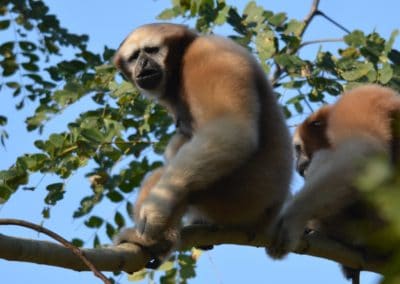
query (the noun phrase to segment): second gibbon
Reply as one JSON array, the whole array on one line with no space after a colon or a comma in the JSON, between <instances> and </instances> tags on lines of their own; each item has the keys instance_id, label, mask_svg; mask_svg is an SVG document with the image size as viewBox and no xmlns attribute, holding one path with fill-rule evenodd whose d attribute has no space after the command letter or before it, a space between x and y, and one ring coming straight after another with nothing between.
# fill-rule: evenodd
<instances>
[{"instance_id":1,"label":"second gibbon","mask_svg":"<svg viewBox=\"0 0 400 284\"><path fill-rule=\"evenodd\" d=\"M384 222L374 207L364 200L354 184L355 180L363 172L365 161L376 155L391 155L391 147L393 138L391 128L391 121L394 114L400 111L400 98L396 92L390 89L374 85L368 85L351 90L344 94L335 104L324 106L309 117L301 124L297 128L294 135L293 142L296 155L296 170L305 177L305 183L303 189L290 200L276 222L272 229L274 238L268 252L273 258L281 258L295 248L303 233L307 223L312 220L317 230L345 244L365 251L374 255L386 257L390 255L390 248L372 239L375 233L383 228ZM351 273L351 269L343 271Z\"/></svg>"},{"instance_id":2,"label":"second gibbon","mask_svg":"<svg viewBox=\"0 0 400 284\"><path fill-rule=\"evenodd\" d=\"M183 215L189 212L193 221L221 225L245 226L250 230L261 230L276 216L288 194L291 177L292 155L289 135L282 112L260 65L247 50L228 39L216 36L201 36L182 25L168 24L149 24L137 28L122 43L115 56L115 65L143 94L153 99L166 108L174 119L177 127L177 133L166 148L166 165L152 173L143 183L134 211L135 228L125 230L117 239L117 243L128 242L139 244L145 247L157 258L163 258L179 240L179 231Z\"/></svg>"}]
</instances>

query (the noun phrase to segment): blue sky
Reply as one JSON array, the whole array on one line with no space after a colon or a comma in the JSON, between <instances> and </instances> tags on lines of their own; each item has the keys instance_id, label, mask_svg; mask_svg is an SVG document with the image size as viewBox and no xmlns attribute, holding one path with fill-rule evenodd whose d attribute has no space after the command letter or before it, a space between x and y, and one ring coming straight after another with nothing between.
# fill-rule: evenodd
<instances>
[{"instance_id":1,"label":"blue sky","mask_svg":"<svg viewBox=\"0 0 400 284\"><path fill-rule=\"evenodd\" d=\"M305 256L291 255L282 261L273 261L267 258L262 248L252 248L236 246L221 246L203 254L198 263L197 277L189 283L215 283L219 284L254 283L349 283L342 276L337 264L326 260ZM72 0L66 1L46 0L52 12L58 16L63 26L76 33L90 34L90 48L99 51L106 45L115 48L135 26L154 21L157 14L164 8L170 5L169 0L141 1L116 0L112 1L96 0ZM400 3L396 0L367 1L361 0L346 1L342 0L321 0L320 9L349 29L357 28L367 32L375 30L385 37L389 36L392 31L400 26L398 14ZM27 283L100 283L91 273L70 271L65 269L0 260L1 282L18 284ZM85 230L82 220L72 220L71 213L78 205L81 197L89 192L89 185L82 175L77 174L68 181L66 199L52 210L52 218L44 224L68 239L78 235L85 240L90 240L93 232ZM20 112L15 112L12 106L15 102L6 94L2 94L2 104L0 104L0 114L8 116L10 139L7 143L7 149L0 148L0 169L8 167L20 154L35 151L32 142L39 137L34 133L26 133L23 121L32 111L32 105ZM34 192L19 192L5 205L0 208L0 218L18 218L38 223L42 221L41 214L44 191L47 180ZM312 1L274 0L256 1L266 9L276 12L286 11L290 18L302 19L307 13ZM343 36L342 31L318 17L311 25L305 36L307 40L323 38L335 38ZM65 129L66 116L72 119L79 113L83 104L90 103L84 100L77 105L71 108L61 117L53 119L47 126L44 135ZM47 239L27 229L2 227L0 233L36 239ZM376 274L362 273L362 284L377 283L378 278ZM114 208L112 204L105 204L98 208L104 216L113 216ZM314 54L318 46L314 46L303 51L305 56ZM227 1L242 9L247 1ZM335 49L339 44L325 44L323 49ZM120 283L128 283L125 275L120 278ZM299 188L298 182L293 182L293 189ZM34 177L32 181L39 181L40 177ZM399 50L399 40L394 46Z\"/></svg>"}]
</instances>

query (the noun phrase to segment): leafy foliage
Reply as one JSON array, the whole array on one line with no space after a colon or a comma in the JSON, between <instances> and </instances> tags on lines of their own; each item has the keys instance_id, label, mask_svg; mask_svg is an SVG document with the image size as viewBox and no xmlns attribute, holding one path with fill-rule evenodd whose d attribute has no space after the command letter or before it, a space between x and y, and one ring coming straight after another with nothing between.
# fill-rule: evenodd
<instances>
[{"instance_id":1,"label":"leafy foliage","mask_svg":"<svg viewBox=\"0 0 400 284\"><path fill-rule=\"evenodd\" d=\"M39 135L49 119L57 115L62 115L62 111L86 99L91 102L90 106L82 111L78 118L67 123L67 130L49 135L33 142L37 149L37 153L29 153L17 158L11 167L0 172L0 201L5 202L20 188L34 190L38 187L29 185L29 177L34 173L55 175L59 180L45 186L47 194L44 200L43 218L50 218L50 209L63 199L66 191L71 190L64 182L77 171L84 171L90 182L91 194L82 197L80 205L72 214L73 218L85 218L84 225L96 232L93 242L94 247L100 245L99 230L111 239L118 230L129 223L124 217L130 214L132 205L130 197L146 173L160 165L157 154L162 152L171 134L171 120L164 110L139 96L137 90L119 76L110 62L114 50L107 47L98 54L87 49L88 36L72 34L61 25L56 16L49 13L49 9L42 1L26 0L0 0L0 33L10 40L0 43L0 71L4 79L0 83L0 90L4 88L19 100L15 108L22 109L27 99L37 103L37 108L25 122L28 131L39 130ZM288 118L304 113L315 105L328 101L345 90L364 83L378 83L400 90L400 52L392 47L399 31L394 31L389 39L384 39L375 31L368 33L358 30L349 33L343 32L343 41L337 51L324 50L323 44L313 58L305 58L299 52L312 42L304 42L303 34L310 23L297 19L289 19L285 13L274 13L250 1L242 12L222 0L172 0L172 7L160 13L159 18L165 20L180 18L194 21L196 29L203 33L211 33L218 25L231 28L230 38L247 48L257 56L271 82ZM188 252L174 256L162 267L167 272L159 279L163 283L186 283L188 279L195 276L195 260L198 252ZM395 230L399 228L397 202L400 197L392 193L383 194L379 200ZM117 207L112 219L93 214L93 209L106 199ZM0 115L0 142L5 145L7 137L7 117ZM143 271L132 276L132 280L154 277L154 272ZM397 173L386 183L391 187L399 186ZM73 58L68 60L60 57L67 51L75 52ZM73 243L81 247L84 242L76 237ZM399 277L399 269L393 269L393 277Z\"/></svg>"}]
</instances>

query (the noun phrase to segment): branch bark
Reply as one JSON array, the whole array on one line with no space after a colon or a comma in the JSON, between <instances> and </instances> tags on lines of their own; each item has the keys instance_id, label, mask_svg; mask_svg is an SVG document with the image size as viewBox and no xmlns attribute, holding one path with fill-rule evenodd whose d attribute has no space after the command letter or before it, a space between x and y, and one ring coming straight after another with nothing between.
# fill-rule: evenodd
<instances>
[{"instance_id":1,"label":"branch bark","mask_svg":"<svg viewBox=\"0 0 400 284\"><path fill-rule=\"evenodd\" d=\"M0 258L15 261L19 261L56 266L79 271L86 271L90 269L75 255L69 249L57 244L46 241L38 241L7 236L0 234ZM362 253L329 239L328 239L317 233L305 235L295 253L303 254L325 258L338 262L352 268L381 273L383 268L383 261L366 256ZM262 247L268 247L269 243L269 237L260 233L250 240L248 232L232 228L218 228L214 226L200 225L194 225L183 228L182 233L182 240L178 249L186 249L196 246L200 246L224 244L232 244ZM143 250L139 246L132 244L123 244L115 247L113 246L95 249L81 249L87 258L95 265L98 270L105 271L124 271L130 273L140 270L150 259L150 255Z\"/></svg>"}]
</instances>

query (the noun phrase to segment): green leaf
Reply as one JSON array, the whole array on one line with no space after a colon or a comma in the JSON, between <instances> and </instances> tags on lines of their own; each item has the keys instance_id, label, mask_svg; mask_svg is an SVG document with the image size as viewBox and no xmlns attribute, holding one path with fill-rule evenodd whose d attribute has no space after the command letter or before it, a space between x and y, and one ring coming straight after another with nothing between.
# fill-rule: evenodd
<instances>
[{"instance_id":1,"label":"green leaf","mask_svg":"<svg viewBox=\"0 0 400 284\"><path fill-rule=\"evenodd\" d=\"M5 203L10 197L14 191L8 186L3 184L0 184L0 204Z\"/></svg>"},{"instance_id":2,"label":"green leaf","mask_svg":"<svg viewBox=\"0 0 400 284\"><path fill-rule=\"evenodd\" d=\"M39 71L39 67L37 65L30 62L28 63L22 63L21 65L25 70L35 72Z\"/></svg>"},{"instance_id":3,"label":"green leaf","mask_svg":"<svg viewBox=\"0 0 400 284\"><path fill-rule=\"evenodd\" d=\"M173 261L167 261L165 262L157 269L163 271L167 271L173 269L175 264Z\"/></svg>"},{"instance_id":4,"label":"green leaf","mask_svg":"<svg viewBox=\"0 0 400 284\"><path fill-rule=\"evenodd\" d=\"M148 274L146 269L142 269L142 270L136 272L131 275L128 276L128 280L134 282L143 280L147 275Z\"/></svg>"},{"instance_id":5,"label":"green leaf","mask_svg":"<svg viewBox=\"0 0 400 284\"><path fill-rule=\"evenodd\" d=\"M95 195L91 195L93 196L88 196L83 198L80 203L80 208L73 213L73 218L78 218L83 216L89 213L98 202L99 204L100 199L102 199Z\"/></svg>"},{"instance_id":6,"label":"green leaf","mask_svg":"<svg viewBox=\"0 0 400 284\"><path fill-rule=\"evenodd\" d=\"M362 31L358 30L356 30L351 33L345 36L344 39L344 40L348 45L356 47L363 46L366 44L366 39L365 35Z\"/></svg>"},{"instance_id":7,"label":"green leaf","mask_svg":"<svg viewBox=\"0 0 400 284\"><path fill-rule=\"evenodd\" d=\"M385 54L387 54L391 51L395 41L398 36L400 32L400 30L397 29L393 31L392 32L389 39L385 44L385 46L384 50Z\"/></svg>"},{"instance_id":8,"label":"green leaf","mask_svg":"<svg viewBox=\"0 0 400 284\"><path fill-rule=\"evenodd\" d=\"M9 58L10 57L14 56L13 54L14 42L10 41L9 41L0 45L0 54L4 55L4 56Z\"/></svg>"},{"instance_id":9,"label":"green leaf","mask_svg":"<svg viewBox=\"0 0 400 284\"><path fill-rule=\"evenodd\" d=\"M96 234L93 241L93 246L94 248L98 248L102 246L101 245L100 240L98 235Z\"/></svg>"},{"instance_id":10,"label":"green leaf","mask_svg":"<svg viewBox=\"0 0 400 284\"><path fill-rule=\"evenodd\" d=\"M10 58L6 58L5 60L1 61L0 60L0 65L3 69L3 73L2 71L3 76L10 76L14 74L18 69L19 66L15 60L14 56Z\"/></svg>"},{"instance_id":11,"label":"green leaf","mask_svg":"<svg viewBox=\"0 0 400 284\"><path fill-rule=\"evenodd\" d=\"M56 102L61 106L59 107L65 107L63 106L69 105L74 102L79 98L79 93L73 91L67 90L58 90L54 92L53 97Z\"/></svg>"},{"instance_id":12,"label":"green leaf","mask_svg":"<svg viewBox=\"0 0 400 284\"><path fill-rule=\"evenodd\" d=\"M391 67L389 63L383 63L382 66L382 68L378 70L378 79L380 83L385 84L386 84L392 79L393 75L393 70Z\"/></svg>"},{"instance_id":13,"label":"green leaf","mask_svg":"<svg viewBox=\"0 0 400 284\"><path fill-rule=\"evenodd\" d=\"M243 12L243 13L246 17L245 20L247 23L252 22L259 23L263 21L264 19L263 14L263 10L261 6L257 6L256 2L254 1L250 1L246 6Z\"/></svg>"},{"instance_id":14,"label":"green leaf","mask_svg":"<svg viewBox=\"0 0 400 284\"><path fill-rule=\"evenodd\" d=\"M6 125L8 120L7 117L0 115L0 126L5 126Z\"/></svg>"},{"instance_id":15,"label":"green leaf","mask_svg":"<svg viewBox=\"0 0 400 284\"><path fill-rule=\"evenodd\" d=\"M226 23L228 16L230 8L230 7L226 5L222 9L218 11L218 14L214 22L217 25L222 25Z\"/></svg>"},{"instance_id":16,"label":"green leaf","mask_svg":"<svg viewBox=\"0 0 400 284\"><path fill-rule=\"evenodd\" d=\"M34 43L26 41L20 41L19 44L20 48L25 51L33 51L37 49L37 47Z\"/></svg>"},{"instance_id":17,"label":"green leaf","mask_svg":"<svg viewBox=\"0 0 400 284\"><path fill-rule=\"evenodd\" d=\"M95 142L96 144L100 144L103 140L104 138L102 134L99 130L94 128L89 128L91 129L86 128L81 130L81 135L91 142Z\"/></svg>"},{"instance_id":18,"label":"green leaf","mask_svg":"<svg viewBox=\"0 0 400 284\"><path fill-rule=\"evenodd\" d=\"M47 186L46 189L49 192L45 198L45 203L49 205L54 205L59 201L63 199L65 191L64 188L64 183L54 183Z\"/></svg>"},{"instance_id":19,"label":"green leaf","mask_svg":"<svg viewBox=\"0 0 400 284\"><path fill-rule=\"evenodd\" d=\"M24 156L19 158L18 160L22 162L23 162L27 169L34 172L40 170L48 159L48 156L44 154L39 153L37 154L33 154Z\"/></svg>"},{"instance_id":20,"label":"green leaf","mask_svg":"<svg viewBox=\"0 0 400 284\"><path fill-rule=\"evenodd\" d=\"M125 220L121 213L117 211L115 214L114 219L114 220L117 225L119 229L125 226Z\"/></svg>"},{"instance_id":21,"label":"green leaf","mask_svg":"<svg viewBox=\"0 0 400 284\"><path fill-rule=\"evenodd\" d=\"M257 51L260 58L263 61L270 59L275 53L276 52L275 43L275 37L273 32L271 31L265 31L267 32L259 33L257 35L255 41Z\"/></svg>"},{"instance_id":22,"label":"green leaf","mask_svg":"<svg viewBox=\"0 0 400 284\"><path fill-rule=\"evenodd\" d=\"M27 184L28 182L28 178L29 176L25 168L17 162L17 165L13 167L8 170L2 171L0 171L0 185L1 183L8 186L12 189L16 189L17 188L21 185Z\"/></svg>"},{"instance_id":23,"label":"green leaf","mask_svg":"<svg viewBox=\"0 0 400 284\"><path fill-rule=\"evenodd\" d=\"M79 247L83 247L84 243L83 240L77 238L73 238L71 242L74 246Z\"/></svg>"},{"instance_id":24,"label":"green leaf","mask_svg":"<svg viewBox=\"0 0 400 284\"><path fill-rule=\"evenodd\" d=\"M283 23L287 18L287 17L286 13L277 13L268 19L269 23L272 25L277 27L283 24Z\"/></svg>"},{"instance_id":25,"label":"green leaf","mask_svg":"<svg viewBox=\"0 0 400 284\"><path fill-rule=\"evenodd\" d=\"M304 22L295 20L290 20L284 32L284 34L288 35L292 34L295 36L299 36L304 26Z\"/></svg>"},{"instance_id":26,"label":"green leaf","mask_svg":"<svg viewBox=\"0 0 400 284\"><path fill-rule=\"evenodd\" d=\"M172 269L167 271L164 276L160 277L160 283L163 284L176 284L176 280L177 272L178 272L176 268L174 268Z\"/></svg>"},{"instance_id":27,"label":"green leaf","mask_svg":"<svg viewBox=\"0 0 400 284\"><path fill-rule=\"evenodd\" d=\"M48 219L50 218L50 207L46 207L42 210L42 214L43 218Z\"/></svg>"},{"instance_id":28,"label":"green leaf","mask_svg":"<svg viewBox=\"0 0 400 284\"><path fill-rule=\"evenodd\" d=\"M370 70L374 69L374 67L372 63L368 62L367 63L361 62L355 62L355 68L349 71L344 71L346 72L341 73L341 75L345 80L350 81L354 81L366 75Z\"/></svg>"},{"instance_id":29,"label":"green leaf","mask_svg":"<svg viewBox=\"0 0 400 284\"><path fill-rule=\"evenodd\" d=\"M56 134L51 134L49 138L49 142L53 144L55 147L60 148L64 145L65 138L64 135Z\"/></svg>"},{"instance_id":30,"label":"green leaf","mask_svg":"<svg viewBox=\"0 0 400 284\"><path fill-rule=\"evenodd\" d=\"M124 199L123 195L118 192L114 190L110 192L106 195L106 196L113 202L117 203L122 201Z\"/></svg>"},{"instance_id":31,"label":"green leaf","mask_svg":"<svg viewBox=\"0 0 400 284\"><path fill-rule=\"evenodd\" d=\"M174 8L168 8L170 9L166 9L161 12L157 17L157 19L164 20L168 20L173 18L177 16L176 9Z\"/></svg>"},{"instance_id":32,"label":"green leaf","mask_svg":"<svg viewBox=\"0 0 400 284\"><path fill-rule=\"evenodd\" d=\"M192 278L196 276L195 269L195 262L191 255L180 254L178 258L179 266L180 264L180 269L179 273L180 275L183 279L187 279Z\"/></svg>"},{"instance_id":33,"label":"green leaf","mask_svg":"<svg viewBox=\"0 0 400 284\"><path fill-rule=\"evenodd\" d=\"M117 231L116 230L110 223L106 223L106 232L107 236L111 239L113 239L113 238Z\"/></svg>"},{"instance_id":34,"label":"green leaf","mask_svg":"<svg viewBox=\"0 0 400 284\"><path fill-rule=\"evenodd\" d=\"M85 221L85 225L90 228L100 228L102 225L104 221L103 219L97 216L92 216L88 219L90 220Z\"/></svg>"},{"instance_id":35,"label":"green leaf","mask_svg":"<svg viewBox=\"0 0 400 284\"><path fill-rule=\"evenodd\" d=\"M4 21L0 21L0 30L4 30L8 28L10 25L10 20L2 20Z\"/></svg>"},{"instance_id":36,"label":"green leaf","mask_svg":"<svg viewBox=\"0 0 400 284\"><path fill-rule=\"evenodd\" d=\"M20 88L20 84L16 82L8 82L7 81L6 86L12 89L16 89Z\"/></svg>"}]
</instances>

